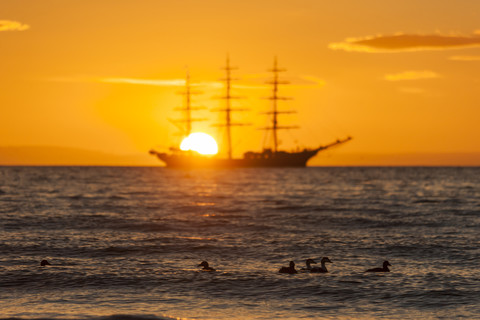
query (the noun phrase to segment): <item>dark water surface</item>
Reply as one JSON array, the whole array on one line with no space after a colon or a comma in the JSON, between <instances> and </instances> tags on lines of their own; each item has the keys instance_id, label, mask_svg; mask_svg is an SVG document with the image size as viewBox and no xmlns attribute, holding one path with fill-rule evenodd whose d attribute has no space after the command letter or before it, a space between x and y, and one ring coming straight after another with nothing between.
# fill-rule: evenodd
<instances>
[{"instance_id":1,"label":"dark water surface","mask_svg":"<svg viewBox=\"0 0 480 320\"><path fill-rule=\"evenodd\" d=\"M480 168L324 168L209 170L187 171L158 168L58 167L0 167L0 318L45 319L168 319L177 317L191 319L243 319L380 318L389 319L480 318ZM332 261L327 274L300 273L295 275L278 274L278 269L294 259L299 270L308 258L318 259L327 255ZM385 259L393 265L390 273L378 274L364 273L364 269L380 266ZM218 272L200 272L196 266L206 259ZM41 259L48 259L53 266L39 267Z\"/></svg>"}]
</instances>

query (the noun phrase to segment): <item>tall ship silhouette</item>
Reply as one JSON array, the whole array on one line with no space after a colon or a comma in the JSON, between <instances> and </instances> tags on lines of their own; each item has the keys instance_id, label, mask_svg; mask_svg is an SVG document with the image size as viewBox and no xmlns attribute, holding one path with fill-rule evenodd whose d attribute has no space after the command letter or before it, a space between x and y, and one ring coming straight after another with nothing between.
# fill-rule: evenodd
<instances>
[{"instance_id":1,"label":"tall ship silhouette","mask_svg":"<svg viewBox=\"0 0 480 320\"><path fill-rule=\"evenodd\" d=\"M242 111L246 109L233 108L230 101L237 98L231 94L232 79L231 73L235 68L230 65L230 61L227 55L226 66L222 69L226 71L225 84L225 95L221 97L225 102L225 107L213 111L224 112L224 123L214 125L220 127L225 127L227 157L202 155L194 151L184 151L174 147L170 148L170 152L160 152L153 149L148 152L155 156L171 168L231 168L254 167L305 167L308 161L320 152L347 142L351 140L350 136L343 139L339 139L328 144L296 151L289 151L279 150L278 130L299 128L295 126L285 126L279 125L279 115L292 113L295 111L282 111L278 109L278 101L290 99L278 94L279 86L288 82L280 80L279 73L287 70L278 67L277 58L274 59L273 68L268 70L274 76L267 83L272 86L272 92L268 98L272 103L271 111L263 113L272 117L269 126L260 129L272 131L273 143L272 148L265 148L260 152L248 151L244 153L243 158L233 158L231 127L246 125L242 123L236 123L232 121L232 112ZM192 122L206 120L192 117L192 112L203 108L191 106L191 95L197 93L191 89L189 74L187 72L185 91L181 92L185 97L185 107L175 109L184 113L184 118L185 128L182 128L187 138L192 131Z\"/></svg>"}]
</instances>

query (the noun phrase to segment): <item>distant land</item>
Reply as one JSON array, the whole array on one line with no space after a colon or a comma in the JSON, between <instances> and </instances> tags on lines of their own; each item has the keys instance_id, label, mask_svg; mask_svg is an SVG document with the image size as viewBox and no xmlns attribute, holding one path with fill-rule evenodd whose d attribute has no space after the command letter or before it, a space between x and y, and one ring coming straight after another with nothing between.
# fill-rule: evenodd
<instances>
[{"instance_id":1,"label":"distant land","mask_svg":"<svg viewBox=\"0 0 480 320\"><path fill-rule=\"evenodd\" d=\"M130 154L112 154L99 151L76 148L49 146L7 146L0 148L0 165L5 166L76 166L164 166L161 162L154 157L149 155L146 149L144 153ZM333 152L320 153L309 162L309 166L480 166L480 153L419 153L397 154L375 154L345 153L337 151Z\"/></svg>"},{"instance_id":2,"label":"distant land","mask_svg":"<svg viewBox=\"0 0 480 320\"><path fill-rule=\"evenodd\" d=\"M106 153L101 151L89 150L77 148L46 146L19 146L9 147L0 147L0 165L15 165L26 166L30 165L47 166L51 165L54 166L59 165L66 166L70 165L89 166L157 166L161 165L156 159L148 154L148 150L143 153L122 155Z\"/></svg>"}]
</instances>

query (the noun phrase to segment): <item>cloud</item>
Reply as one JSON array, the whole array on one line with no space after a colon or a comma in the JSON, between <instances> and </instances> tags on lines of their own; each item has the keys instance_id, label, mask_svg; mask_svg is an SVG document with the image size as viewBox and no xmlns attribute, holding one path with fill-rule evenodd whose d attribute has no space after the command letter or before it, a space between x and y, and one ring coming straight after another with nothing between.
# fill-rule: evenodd
<instances>
[{"instance_id":1,"label":"cloud","mask_svg":"<svg viewBox=\"0 0 480 320\"><path fill-rule=\"evenodd\" d=\"M124 78L102 78L97 80L97 82L110 83L126 84L147 85L155 86L174 87L185 87L185 79L146 79ZM190 85L193 87L213 88L215 89L225 87L224 82L216 81L201 81L199 82L192 82ZM263 89L269 86L264 85L248 84L242 84L234 83L231 88L238 89Z\"/></svg>"},{"instance_id":2,"label":"cloud","mask_svg":"<svg viewBox=\"0 0 480 320\"><path fill-rule=\"evenodd\" d=\"M145 79L133 78L111 77L100 78L96 77L86 76L75 76L71 77L54 77L45 79L49 81L60 82L94 82L120 84L146 85L151 86L174 87L185 87L185 79ZM204 81L206 82L197 82L189 84L193 87L207 87L218 88L224 85L220 82L211 81L213 82Z\"/></svg>"},{"instance_id":3,"label":"cloud","mask_svg":"<svg viewBox=\"0 0 480 320\"><path fill-rule=\"evenodd\" d=\"M103 78L98 80L100 82L108 83L129 84L148 85L155 86L185 86L185 80L183 79L171 79L165 80L145 79L123 78Z\"/></svg>"},{"instance_id":4,"label":"cloud","mask_svg":"<svg viewBox=\"0 0 480 320\"><path fill-rule=\"evenodd\" d=\"M99 82L110 83L127 84L146 85L154 86L173 87L182 87L186 85L185 79L147 79L125 78L103 78L98 80ZM220 88L224 86L221 82L211 81L206 81L202 82L196 82L189 84L193 87L203 87Z\"/></svg>"},{"instance_id":5,"label":"cloud","mask_svg":"<svg viewBox=\"0 0 480 320\"><path fill-rule=\"evenodd\" d=\"M0 20L0 31L21 31L29 29L30 27L29 25L23 24L19 22L6 20Z\"/></svg>"},{"instance_id":6,"label":"cloud","mask_svg":"<svg viewBox=\"0 0 480 320\"><path fill-rule=\"evenodd\" d=\"M448 35L434 34L430 35L412 34L406 34L400 33L393 35L381 35L358 38L349 38L341 42L328 44L328 48L335 50L341 50L359 52L379 53L386 52L402 52L415 51L438 50L458 49L476 47L480 47L480 30L476 30L472 36L454 35Z\"/></svg>"},{"instance_id":7,"label":"cloud","mask_svg":"<svg viewBox=\"0 0 480 320\"><path fill-rule=\"evenodd\" d=\"M389 74L385 75L384 79L390 81L414 80L427 79L439 78L441 76L440 75L432 71L424 70L422 71L407 71L395 74Z\"/></svg>"},{"instance_id":8,"label":"cloud","mask_svg":"<svg viewBox=\"0 0 480 320\"><path fill-rule=\"evenodd\" d=\"M105 77L75 76L73 77L53 77L45 80L59 82L90 82L120 84L153 86L166 87L185 87L185 79L145 79L135 78L113 77ZM299 76L300 81L296 81L289 87L322 87L325 83L325 81L317 77L308 75ZM267 84L245 83L236 83L236 82L231 85L233 89L258 90L263 90L271 88L271 85ZM191 87L203 88L220 89L224 88L225 86L224 82L218 81L201 81L199 82L191 82Z\"/></svg>"},{"instance_id":9,"label":"cloud","mask_svg":"<svg viewBox=\"0 0 480 320\"><path fill-rule=\"evenodd\" d=\"M450 60L459 61L480 61L480 56L453 56L449 58Z\"/></svg>"}]
</instances>

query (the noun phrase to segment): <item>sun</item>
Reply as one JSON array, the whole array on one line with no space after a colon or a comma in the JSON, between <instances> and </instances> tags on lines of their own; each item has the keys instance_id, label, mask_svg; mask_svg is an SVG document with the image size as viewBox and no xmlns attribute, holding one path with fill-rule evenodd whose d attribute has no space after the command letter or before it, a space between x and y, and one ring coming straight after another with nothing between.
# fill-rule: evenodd
<instances>
[{"instance_id":1,"label":"sun","mask_svg":"<svg viewBox=\"0 0 480 320\"><path fill-rule=\"evenodd\" d=\"M218 153L218 147L215 139L211 136L205 133L198 132L196 133L192 133L181 142L180 149L184 151L192 150L204 155L213 155Z\"/></svg>"}]
</instances>

